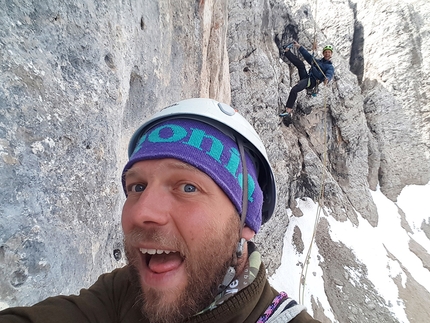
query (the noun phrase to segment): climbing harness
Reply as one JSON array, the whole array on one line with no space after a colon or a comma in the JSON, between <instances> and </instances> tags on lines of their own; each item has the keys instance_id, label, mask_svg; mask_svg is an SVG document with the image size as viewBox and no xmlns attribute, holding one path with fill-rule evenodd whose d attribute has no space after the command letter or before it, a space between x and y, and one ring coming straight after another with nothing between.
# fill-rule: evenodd
<instances>
[{"instance_id":1,"label":"climbing harness","mask_svg":"<svg viewBox=\"0 0 430 323\"><path fill-rule=\"evenodd\" d=\"M319 89L318 86L321 81L317 79L316 78L316 83L315 87L311 89L307 89L307 94L310 95L314 97L319 93ZM325 74L322 70L321 68L315 59L315 57L316 56L312 55L313 63L317 67L324 77L326 80L327 78ZM308 81L308 86L310 86L310 77Z\"/></svg>"},{"instance_id":2,"label":"climbing harness","mask_svg":"<svg viewBox=\"0 0 430 323\"><path fill-rule=\"evenodd\" d=\"M307 95L309 95L315 97L316 97L316 96L319 92L319 88L318 88L320 81L318 80L316 80L316 85L312 88L307 88L306 91ZM309 78L308 85L309 86L310 84L310 80Z\"/></svg>"}]
</instances>

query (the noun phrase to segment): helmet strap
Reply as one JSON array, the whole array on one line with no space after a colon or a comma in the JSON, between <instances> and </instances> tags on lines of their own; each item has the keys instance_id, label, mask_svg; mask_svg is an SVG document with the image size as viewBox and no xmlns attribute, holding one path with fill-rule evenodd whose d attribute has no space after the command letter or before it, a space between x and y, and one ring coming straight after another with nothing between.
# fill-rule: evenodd
<instances>
[{"instance_id":1,"label":"helmet strap","mask_svg":"<svg viewBox=\"0 0 430 323\"><path fill-rule=\"evenodd\" d=\"M244 226L246 218L248 205L248 172L247 168L246 157L243 143L242 138L236 137L236 141L238 145L241 160L242 166L242 211L240 217L241 222L240 229L239 233L240 233L239 237L241 238L242 234L242 230ZM238 257L240 257L239 254ZM243 247L243 242L242 245Z\"/></svg>"},{"instance_id":2,"label":"helmet strap","mask_svg":"<svg viewBox=\"0 0 430 323\"><path fill-rule=\"evenodd\" d=\"M242 165L242 211L240 217L239 241L237 245L236 252L233 256L232 262L227 271L222 282L218 287L218 293L222 292L231 282L234 278L236 274L235 266L236 266L238 262L238 258L243 257L243 248L246 241L242 236L242 232L245 222L247 212L248 202L248 174L246 161L246 157L243 143L242 138L236 137L236 141L238 146Z\"/></svg>"}]
</instances>

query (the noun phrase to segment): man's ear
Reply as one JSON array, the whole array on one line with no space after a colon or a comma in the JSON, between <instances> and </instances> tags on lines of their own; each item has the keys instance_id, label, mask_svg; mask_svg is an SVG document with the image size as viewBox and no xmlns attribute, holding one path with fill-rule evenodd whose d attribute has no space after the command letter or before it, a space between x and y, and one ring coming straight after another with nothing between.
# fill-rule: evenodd
<instances>
[{"instance_id":1,"label":"man's ear","mask_svg":"<svg viewBox=\"0 0 430 323\"><path fill-rule=\"evenodd\" d=\"M248 241L252 239L255 235L255 233L252 229L245 225L242 231L242 238L243 238Z\"/></svg>"}]
</instances>

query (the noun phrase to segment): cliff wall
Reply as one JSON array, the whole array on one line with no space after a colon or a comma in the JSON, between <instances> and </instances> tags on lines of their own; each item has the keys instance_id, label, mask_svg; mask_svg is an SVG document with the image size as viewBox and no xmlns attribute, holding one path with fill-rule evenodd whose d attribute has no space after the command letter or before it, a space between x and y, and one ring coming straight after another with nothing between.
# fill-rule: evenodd
<instances>
[{"instance_id":1,"label":"cliff wall","mask_svg":"<svg viewBox=\"0 0 430 323\"><path fill-rule=\"evenodd\" d=\"M26 0L18 2L3 1L0 17L0 176L0 306L29 305L50 295L75 293L82 287L88 287L101 273L125 264L120 223L121 206L124 200L119 177L125 162L127 141L142 119L172 102L189 97L210 97L231 104L253 124L265 142L278 184L278 204L275 216L263 229L256 240L268 266L269 275L280 265L284 234L291 216L303 216L296 199L309 197L317 202L324 187L324 205L335 220L359 225L359 219L364 219L373 227L378 227L378 213L371 194L377 187L394 202L405 185L429 183L430 177L430 106L428 101L430 60L425 54L430 47L430 9L427 1L330 1L318 4L301 1L260 0L252 1L77 1L72 4L47 0L42 3ZM277 115L283 109L290 89L298 80L297 72L285 59L279 48L294 39L310 50L316 41L318 55L323 44L330 43L335 47L333 58L336 74L333 82L313 98L300 92L292 126L286 127ZM330 264L323 263L327 294L334 305L338 301L336 287L330 284L341 271L344 259L338 255L326 222L321 221L316 242L325 258L339 259ZM349 302L331 309L339 321L346 322L349 304L357 304L357 299L379 297L371 285L351 292ZM382 322L397 322L382 304L370 314L356 313L355 321L380 317ZM345 257L352 252L342 249Z\"/></svg>"}]
</instances>

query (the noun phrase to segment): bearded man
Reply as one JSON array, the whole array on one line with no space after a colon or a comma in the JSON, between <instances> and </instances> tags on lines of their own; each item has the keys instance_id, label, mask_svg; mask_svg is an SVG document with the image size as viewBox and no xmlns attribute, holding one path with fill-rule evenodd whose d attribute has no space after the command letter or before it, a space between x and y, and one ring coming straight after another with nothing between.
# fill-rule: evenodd
<instances>
[{"instance_id":1,"label":"bearded man","mask_svg":"<svg viewBox=\"0 0 430 323\"><path fill-rule=\"evenodd\" d=\"M251 240L265 222L269 220L275 209L276 195L275 181L263 144L252 126L230 106L207 99L190 99L173 104L150 118L134 133L129 145L129 160L123 169L122 182L126 198L122 214L122 225L128 265L103 275L88 289L82 289L79 295L51 297L31 307L11 308L0 312L0 322L128 322L132 323L229 322L272 322L315 323L303 306L298 304L283 292L279 293L268 284L260 254Z\"/></svg>"}]
</instances>

